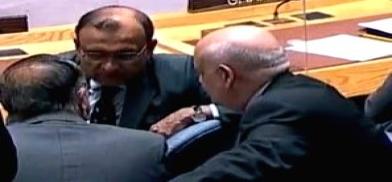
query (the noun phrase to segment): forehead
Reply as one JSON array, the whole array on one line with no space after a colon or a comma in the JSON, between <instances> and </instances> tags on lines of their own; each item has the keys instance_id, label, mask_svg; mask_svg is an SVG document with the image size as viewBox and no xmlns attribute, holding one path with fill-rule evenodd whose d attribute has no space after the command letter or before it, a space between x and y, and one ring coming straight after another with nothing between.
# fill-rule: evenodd
<instances>
[{"instance_id":1,"label":"forehead","mask_svg":"<svg viewBox=\"0 0 392 182\"><path fill-rule=\"evenodd\" d=\"M210 62L211 57L210 53L209 55L207 50L206 52L205 46L200 46L202 45L198 44L195 49L194 56L194 60L195 66L199 69L207 69L208 66L207 65L208 63L206 62Z\"/></svg>"},{"instance_id":2,"label":"forehead","mask_svg":"<svg viewBox=\"0 0 392 182\"><path fill-rule=\"evenodd\" d=\"M142 45L146 40L145 36L145 32L143 28L139 22L132 16L128 15L121 16L121 14L115 14L108 16L103 16L82 28L79 33L78 38L81 46L88 46L94 44L119 44L123 43L130 44Z\"/></svg>"}]
</instances>

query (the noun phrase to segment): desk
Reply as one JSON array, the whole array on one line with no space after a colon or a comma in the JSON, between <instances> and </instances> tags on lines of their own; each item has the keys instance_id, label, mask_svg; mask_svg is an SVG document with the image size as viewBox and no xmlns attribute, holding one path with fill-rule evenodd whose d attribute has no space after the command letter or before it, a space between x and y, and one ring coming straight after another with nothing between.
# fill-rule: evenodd
<instances>
[{"instance_id":1,"label":"desk","mask_svg":"<svg viewBox=\"0 0 392 182\"><path fill-rule=\"evenodd\" d=\"M303 27L304 22L292 17L291 15L301 13L302 1L293 1L281 7L281 17L295 20L295 22L272 26L274 25L261 21L271 18L271 14L276 4L260 5L252 7L247 7L195 14L182 13L159 15L153 15L152 17L157 28L155 36L159 42L157 52L174 53L182 53L193 54L194 46L188 42L194 40L200 39L202 30L208 29L221 28L228 24L233 24L242 22L251 21L266 25L266 29L271 30L279 39L283 44L287 39L296 38L303 38L305 34ZM304 54L293 52L289 52L293 70L317 78L334 86L347 97L369 94L380 85L390 71L392 58L351 64L345 60L333 59L315 55L308 55L308 62ZM359 21L365 21L376 18L391 16L392 0L307 0L308 11L318 11L333 15L334 17L306 22L308 25L308 37L315 38L328 35L333 32L339 32L354 33L356 29L356 23ZM23 49L30 54L45 52L54 53L73 49L73 31L74 25L59 26L34 29L26 33L20 33L5 35L0 35L0 49L4 49L12 47L18 47ZM4 60L15 59L15 57L0 58ZM336 26L336 23L344 24L346 26ZM334 27L332 32L329 29L330 25ZM1 62L0 66L9 64Z\"/></svg>"},{"instance_id":2,"label":"desk","mask_svg":"<svg viewBox=\"0 0 392 182\"><path fill-rule=\"evenodd\" d=\"M162 42L180 52L192 54L196 40L200 39L202 30L221 28L228 24L244 22L254 22L265 25L265 28L271 30L283 45L287 40L295 38L304 39L306 34L308 39L313 39L340 33L345 33L356 34L358 28L356 23L387 17L391 17L392 0L361 0L359 1L346 1L341 3L331 4L327 6L315 7L307 11L316 11L334 15L330 18L311 21L307 21L307 27L305 33L304 22L292 17L292 15L302 13L295 10L280 15L280 17L287 18L296 21L286 24L272 25L261 20L271 19L272 16L258 13L254 16L249 15L250 12L238 12L246 15L236 19L220 19L219 21L203 23L193 25L189 24L185 26L165 27L161 28L158 33L160 37L164 37L166 42ZM383 59L365 62L356 62L328 57L309 54L307 55L296 52L289 52L289 57L292 65L291 69L297 73L306 74L321 80L332 85L347 97L366 95L372 92L381 85L383 81L392 70L392 58ZM255 9L251 10L247 10L255 12ZM259 11L263 11L262 7ZM190 17L188 21L192 21ZM224 16L223 13L219 16ZM216 17L220 14L215 14Z\"/></svg>"}]
</instances>

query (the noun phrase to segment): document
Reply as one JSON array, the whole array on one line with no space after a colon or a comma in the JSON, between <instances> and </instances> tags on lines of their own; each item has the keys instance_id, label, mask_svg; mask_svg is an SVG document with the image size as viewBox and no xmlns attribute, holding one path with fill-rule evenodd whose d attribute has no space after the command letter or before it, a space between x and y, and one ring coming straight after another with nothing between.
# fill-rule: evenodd
<instances>
[{"instance_id":1,"label":"document","mask_svg":"<svg viewBox=\"0 0 392 182\"><path fill-rule=\"evenodd\" d=\"M289 50L314 54L338 58L355 61L363 61L375 59L392 56L392 43L361 37L345 34L339 34L337 35L331 36L323 38L305 41L303 40L290 40L287 42L289 46L285 50Z\"/></svg>"},{"instance_id":2,"label":"document","mask_svg":"<svg viewBox=\"0 0 392 182\"><path fill-rule=\"evenodd\" d=\"M365 28L371 29L384 32L392 35L392 18L385 18L387 19L383 19L369 22L363 22L358 24L360 27Z\"/></svg>"}]
</instances>

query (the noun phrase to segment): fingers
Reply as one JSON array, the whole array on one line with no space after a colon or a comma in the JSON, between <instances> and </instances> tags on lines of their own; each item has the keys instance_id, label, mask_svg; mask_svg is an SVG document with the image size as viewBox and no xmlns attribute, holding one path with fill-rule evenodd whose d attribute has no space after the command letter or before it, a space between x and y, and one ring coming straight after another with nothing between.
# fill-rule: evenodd
<instances>
[{"instance_id":1,"label":"fingers","mask_svg":"<svg viewBox=\"0 0 392 182\"><path fill-rule=\"evenodd\" d=\"M191 124L192 122L191 116L194 114L192 107L188 107L190 108L184 108L177 111L164 118L155 124L150 127L150 131L160 134L166 137L168 137L176 133Z\"/></svg>"},{"instance_id":2,"label":"fingers","mask_svg":"<svg viewBox=\"0 0 392 182\"><path fill-rule=\"evenodd\" d=\"M151 131L164 136L167 137L169 137L176 133L180 130L184 128L186 125L179 121L173 121L163 120L155 124L150 127L150 131Z\"/></svg>"}]
</instances>

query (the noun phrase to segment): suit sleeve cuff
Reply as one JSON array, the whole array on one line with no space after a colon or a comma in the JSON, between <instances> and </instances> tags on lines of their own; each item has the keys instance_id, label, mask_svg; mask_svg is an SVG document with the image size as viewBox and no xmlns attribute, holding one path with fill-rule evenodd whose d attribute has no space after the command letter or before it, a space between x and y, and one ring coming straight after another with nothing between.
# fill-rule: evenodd
<instances>
[{"instance_id":1,"label":"suit sleeve cuff","mask_svg":"<svg viewBox=\"0 0 392 182\"><path fill-rule=\"evenodd\" d=\"M213 118L219 118L220 115L217 107L215 104L210 104L209 107L211 111Z\"/></svg>"}]
</instances>

